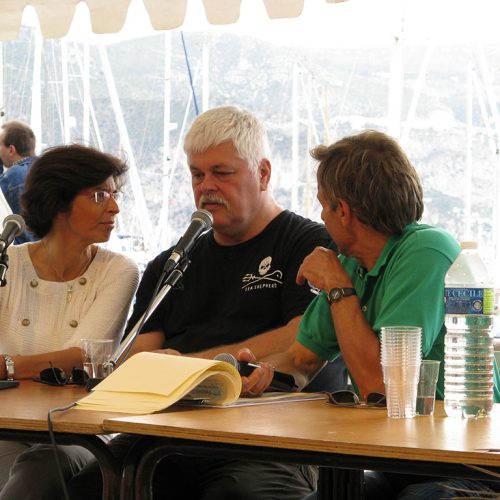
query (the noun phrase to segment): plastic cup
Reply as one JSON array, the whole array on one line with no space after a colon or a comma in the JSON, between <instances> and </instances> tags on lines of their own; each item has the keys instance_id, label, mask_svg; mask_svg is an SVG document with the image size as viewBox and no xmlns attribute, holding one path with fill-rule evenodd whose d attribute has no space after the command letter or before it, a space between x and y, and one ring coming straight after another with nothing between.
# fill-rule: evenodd
<instances>
[{"instance_id":1,"label":"plastic cup","mask_svg":"<svg viewBox=\"0 0 500 500\"><path fill-rule=\"evenodd\" d=\"M385 365L398 364L420 364L421 356L421 327L393 326L388 327L382 327L380 339L381 343L381 363Z\"/></svg>"},{"instance_id":2,"label":"plastic cup","mask_svg":"<svg viewBox=\"0 0 500 500\"><path fill-rule=\"evenodd\" d=\"M433 415L434 411L436 388L439 372L440 361L436 360L422 360L420 368L420 376L417 391L416 409L417 415Z\"/></svg>"},{"instance_id":3,"label":"plastic cup","mask_svg":"<svg viewBox=\"0 0 500 500\"><path fill-rule=\"evenodd\" d=\"M419 379L421 359L421 327L393 326L381 328L381 361L383 372L386 395L388 416L392 418L413 418L416 414L416 407L417 387Z\"/></svg>"},{"instance_id":4,"label":"plastic cup","mask_svg":"<svg viewBox=\"0 0 500 500\"><path fill-rule=\"evenodd\" d=\"M83 368L86 371L90 378L96 378L100 379L105 378L108 374L104 366L109 360L113 351L113 340L107 339L81 339L80 344L82 351Z\"/></svg>"},{"instance_id":5,"label":"plastic cup","mask_svg":"<svg viewBox=\"0 0 500 500\"><path fill-rule=\"evenodd\" d=\"M416 404L417 388L419 377L420 365L392 365L386 366L382 365L383 371L387 405L387 413L390 418L413 418L416 414Z\"/></svg>"}]
</instances>

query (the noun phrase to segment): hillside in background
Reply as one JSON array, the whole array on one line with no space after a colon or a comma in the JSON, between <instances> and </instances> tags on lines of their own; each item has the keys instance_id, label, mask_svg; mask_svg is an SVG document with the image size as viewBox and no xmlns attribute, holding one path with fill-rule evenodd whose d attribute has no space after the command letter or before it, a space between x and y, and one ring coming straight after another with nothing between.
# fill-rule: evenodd
<instances>
[{"instance_id":1,"label":"hillside in background","mask_svg":"<svg viewBox=\"0 0 500 500\"><path fill-rule=\"evenodd\" d=\"M176 240L187 224L194 208L182 148L177 149L183 133L182 125L189 126L195 116L188 73L188 62L194 81L194 90L199 108L202 104L202 52L204 44L208 50L209 107L234 104L253 110L267 127L271 146L275 194L282 206L290 208L292 188L299 186L299 212L318 219L314 170L306 151L318 142L331 142L345 135L367 128L387 131L392 50L388 49L354 49L330 50L286 48L253 39L231 35L185 34L186 56L179 31L171 32L171 132L168 171L173 169L171 190L167 196L162 193L164 133L164 67L166 59L163 34L107 46L107 52L150 215L154 225L158 224L160 209L165 201L169 207L170 242ZM426 201L424 220L449 230L459 239L465 235L464 200L471 185L474 236L485 246L491 245L495 178L499 165L495 129L488 103L477 48L470 46L435 47L429 60L414 117L408 123L407 119L427 47L405 48L403 56L402 124L410 130L405 148L423 179ZM6 118L30 121L34 35L26 28L18 39L4 44L4 69ZM44 147L62 143L62 106L60 40L45 40L43 44L41 80L42 90L42 142ZM123 154L117 125L97 48L91 47L90 77L91 95L103 148L111 152ZM68 44L68 80L70 92L71 139L78 142L83 136L81 60L83 47L79 44ZM294 64L298 69L298 98L300 113L299 178L295 182L290 174L292 155L292 113ZM478 83L474 90L470 153L473 175L471 183L466 177L467 155L467 80L472 73ZM121 233L134 236L140 233L132 196L129 188L122 211ZM484 54L493 83L491 89L496 99L500 92L499 74L500 46L484 47ZM97 143L94 129L91 142Z\"/></svg>"}]
</instances>

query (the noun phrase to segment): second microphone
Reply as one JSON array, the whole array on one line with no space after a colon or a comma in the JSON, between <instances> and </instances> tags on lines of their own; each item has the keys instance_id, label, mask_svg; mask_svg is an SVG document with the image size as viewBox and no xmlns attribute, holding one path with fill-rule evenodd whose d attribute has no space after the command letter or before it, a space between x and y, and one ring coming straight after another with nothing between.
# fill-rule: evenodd
<instances>
[{"instance_id":1,"label":"second microphone","mask_svg":"<svg viewBox=\"0 0 500 500\"><path fill-rule=\"evenodd\" d=\"M277 371L275 370L272 381L269 387L269 391L286 392L293 392L298 389L293 376L289 374ZM239 361L231 354L227 353L220 353L214 357L214 360L227 362L237 369L241 376L249 376L254 370L260 366L259 364Z\"/></svg>"}]
</instances>

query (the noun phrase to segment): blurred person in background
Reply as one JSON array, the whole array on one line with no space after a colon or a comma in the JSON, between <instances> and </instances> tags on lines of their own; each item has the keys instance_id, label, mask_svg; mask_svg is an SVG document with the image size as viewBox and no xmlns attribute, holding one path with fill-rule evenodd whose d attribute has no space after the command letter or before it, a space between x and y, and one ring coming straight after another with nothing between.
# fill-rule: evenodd
<instances>
[{"instance_id":1,"label":"blurred person in background","mask_svg":"<svg viewBox=\"0 0 500 500\"><path fill-rule=\"evenodd\" d=\"M3 165L3 173L0 174L0 188L12 212L16 214L20 214L20 202L21 196L24 190L25 180L31 166L35 158L35 152L36 140L35 135L31 128L25 123L18 121L10 121L1 125L0 130L0 159ZM15 241L17 244L29 241L36 241L37 237L28 231L24 231L22 234L16 237Z\"/></svg>"}]
</instances>

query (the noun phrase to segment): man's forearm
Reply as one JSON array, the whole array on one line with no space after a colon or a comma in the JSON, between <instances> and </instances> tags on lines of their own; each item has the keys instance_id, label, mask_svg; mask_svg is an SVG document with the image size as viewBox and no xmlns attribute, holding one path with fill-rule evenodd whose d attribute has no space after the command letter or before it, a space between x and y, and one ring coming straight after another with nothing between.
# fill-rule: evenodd
<instances>
[{"instance_id":1,"label":"man's forearm","mask_svg":"<svg viewBox=\"0 0 500 500\"><path fill-rule=\"evenodd\" d=\"M307 349L299 343L296 340L287 352L277 353L258 360L271 364L279 371L288 373L294 376L297 387L301 390L310 382L326 363L326 362Z\"/></svg>"},{"instance_id":2,"label":"man's forearm","mask_svg":"<svg viewBox=\"0 0 500 500\"><path fill-rule=\"evenodd\" d=\"M272 330L263 333L237 343L223 345L202 351L189 353L184 353L185 355L209 359L213 359L218 353L226 352L236 356L239 350L243 348L249 348L255 355L257 360L275 353L281 353L287 350L293 343L298 332L298 327L302 316L293 319L285 326Z\"/></svg>"},{"instance_id":3,"label":"man's forearm","mask_svg":"<svg viewBox=\"0 0 500 500\"><path fill-rule=\"evenodd\" d=\"M332 312L332 318L335 328L337 339L346 365L363 398L370 392L385 392L380 363L380 346L377 337L361 311L358 299L354 297L349 297L331 306Z\"/></svg>"},{"instance_id":4,"label":"man's forearm","mask_svg":"<svg viewBox=\"0 0 500 500\"><path fill-rule=\"evenodd\" d=\"M307 385L312 377L312 374L296 365L291 355L288 353L279 353L258 360L260 361L268 363L274 367L278 371L292 375L294 377L297 388L301 390Z\"/></svg>"}]
</instances>

